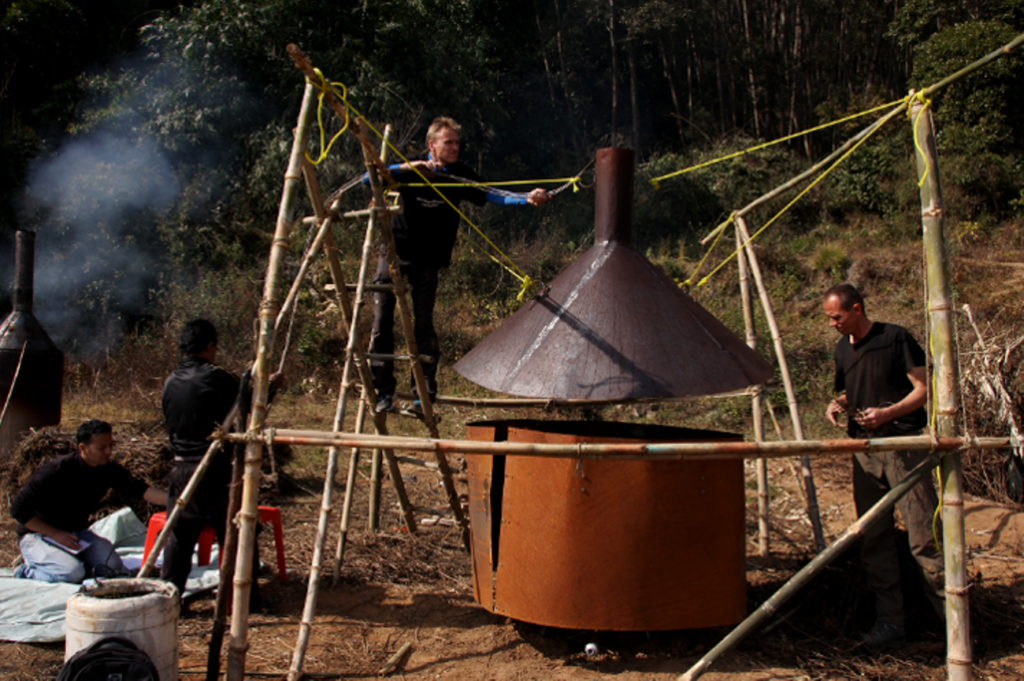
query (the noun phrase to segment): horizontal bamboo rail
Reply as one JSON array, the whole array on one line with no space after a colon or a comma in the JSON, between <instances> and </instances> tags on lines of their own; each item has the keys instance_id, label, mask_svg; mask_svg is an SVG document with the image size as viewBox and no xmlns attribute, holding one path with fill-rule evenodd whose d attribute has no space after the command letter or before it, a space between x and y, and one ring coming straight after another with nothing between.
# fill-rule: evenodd
<instances>
[{"instance_id":1,"label":"horizontal bamboo rail","mask_svg":"<svg viewBox=\"0 0 1024 681\"><path fill-rule=\"evenodd\" d=\"M440 395L434 400L434 404L467 407L522 408L536 407L549 408L562 407L566 408L588 406L673 403L713 398L731 398L773 393L779 390L780 386L774 382L744 389L708 395L701 395L674 397L650 397L623 399L610 399L600 400L577 398L566 399L562 398L481 398L459 397ZM394 395L401 399L414 399L416 396L409 392L397 391Z\"/></svg>"},{"instance_id":2,"label":"horizontal bamboo rail","mask_svg":"<svg viewBox=\"0 0 1024 681\"><path fill-rule=\"evenodd\" d=\"M621 460L701 460L749 458L778 458L804 454L832 455L849 453L906 450L950 451L961 449L1004 449L1010 446L1010 437L961 437L933 438L926 436L914 436L867 439L815 440L771 442L692 442L605 444L550 444L451 440L287 429L273 429L263 434L235 433L224 435L224 439L233 442L261 441L270 444L285 444L303 446L375 448L453 454L509 455L548 458L610 459Z\"/></svg>"}]
</instances>

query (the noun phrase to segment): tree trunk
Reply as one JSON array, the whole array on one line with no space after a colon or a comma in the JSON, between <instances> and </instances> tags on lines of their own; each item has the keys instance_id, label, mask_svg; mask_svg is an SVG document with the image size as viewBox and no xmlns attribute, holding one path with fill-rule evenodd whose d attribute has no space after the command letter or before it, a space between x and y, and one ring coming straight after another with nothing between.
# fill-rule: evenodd
<instances>
[{"instance_id":1,"label":"tree trunk","mask_svg":"<svg viewBox=\"0 0 1024 681\"><path fill-rule=\"evenodd\" d=\"M683 124L683 116L679 100L677 89L674 81L673 72L670 66L664 43L662 33L659 31L657 39L657 45L662 64L663 74L667 82L669 88L674 110L676 123L681 143L685 145L686 141L685 136L685 130Z\"/></svg>"},{"instance_id":2,"label":"tree trunk","mask_svg":"<svg viewBox=\"0 0 1024 681\"><path fill-rule=\"evenodd\" d=\"M615 145L616 141L618 124L618 71L617 46L615 32L615 11L614 0L608 0L608 7L609 11L607 24L606 26L609 34L611 55L611 119L610 123L611 145Z\"/></svg>"},{"instance_id":3,"label":"tree trunk","mask_svg":"<svg viewBox=\"0 0 1024 681\"><path fill-rule=\"evenodd\" d=\"M640 111L638 89L638 79L636 63L635 46L635 36L628 38L628 54L630 77L631 107L632 115L632 146L636 153L637 162L639 162L641 155Z\"/></svg>"}]
</instances>

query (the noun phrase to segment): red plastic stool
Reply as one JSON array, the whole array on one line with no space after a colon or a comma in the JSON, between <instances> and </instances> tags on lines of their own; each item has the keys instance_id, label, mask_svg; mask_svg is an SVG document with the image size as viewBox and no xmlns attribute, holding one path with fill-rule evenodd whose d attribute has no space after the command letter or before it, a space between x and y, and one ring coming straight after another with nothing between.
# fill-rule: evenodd
<instances>
[{"instance_id":1,"label":"red plastic stool","mask_svg":"<svg viewBox=\"0 0 1024 681\"><path fill-rule=\"evenodd\" d=\"M145 563L160 532L166 524L166 512L157 512L150 517L142 562ZM216 538L213 528L209 526L205 526L202 531L197 542L197 565L202 566L209 565L212 545Z\"/></svg>"},{"instance_id":2,"label":"red plastic stool","mask_svg":"<svg viewBox=\"0 0 1024 681\"><path fill-rule=\"evenodd\" d=\"M287 572L285 560L282 522L279 507L260 506L258 509L261 522L270 524L273 530L279 579L282 583L287 581ZM202 531L197 542L197 564L201 566L208 565L210 561L212 545L216 538L215 532L211 526L205 526ZM143 558L143 564L153 547L156 539L166 522L166 512L159 512L152 515L149 520Z\"/></svg>"}]
</instances>

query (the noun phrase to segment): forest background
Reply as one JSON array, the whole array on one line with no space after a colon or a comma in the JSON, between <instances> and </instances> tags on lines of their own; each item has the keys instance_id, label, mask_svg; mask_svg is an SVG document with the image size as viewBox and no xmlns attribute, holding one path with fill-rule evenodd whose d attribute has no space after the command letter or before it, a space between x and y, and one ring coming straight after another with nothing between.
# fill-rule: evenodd
<instances>
[{"instance_id":1,"label":"forest background","mask_svg":"<svg viewBox=\"0 0 1024 681\"><path fill-rule=\"evenodd\" d=\"M43 0L4 0L0 115L3 155L0 185L0 314L10 311L14 230L37 231L36 314L67 357L67 394L158 408L160 383L176 359L175 333L185 319L205 315L222 328L222 361L238 370L253 356L252 336L288 152L304 83L284 49L294 41L374 125L393 124L403 153L423 152L426 125L437 115L451 115L463 124L463 160L491 180L542 180L576 175L603 145L629 146L638 152L633 245L680 281L690 277L705 251L699 240L730 213L811 165L873 120L864 117L651 186L648 179L900 99L1004 45L1024 30L1024 0L533 0L211 0L207 2ZM924 338L919 206L910 123L897 118L757 239L756 248L784 330L801 401L827 402L832 336L819 312L821 290L850 278L868 293L871 316L904 324ZM990 334L1020 330L1021 299L1024 204L1024 59L1011 54L945 91L934 102L957 301L971 303ZM518 284L475 248L467 231L442 285L438 314L447 394L482 392L455 376L449 367L517 307ZM470 216L534 279L547 281L593 242L593 195L566 191L541 209L472 209ZM287 364L293 395L325 395L336 389L344 348L322 271L315 271L302 295ZM743 327L735 271L727 269L690 293L739 333ZM344 136L321 166L321 184L330 192L364 170L356 145ZM706 425L736 428L746 421L749 407L731 406L701 411ZM349 226L336 235L351 277L356 273L363 229ZM296 224L289 267L294 273L309 227ZM756 229L781 207L774 204L747 217ZM364 207L368 195L360 188L346 194L347 207ZM732 251L731 242L708 259L711 267ZM341 124L325 115L329 134Z\"/></svg>"}]
</instances>

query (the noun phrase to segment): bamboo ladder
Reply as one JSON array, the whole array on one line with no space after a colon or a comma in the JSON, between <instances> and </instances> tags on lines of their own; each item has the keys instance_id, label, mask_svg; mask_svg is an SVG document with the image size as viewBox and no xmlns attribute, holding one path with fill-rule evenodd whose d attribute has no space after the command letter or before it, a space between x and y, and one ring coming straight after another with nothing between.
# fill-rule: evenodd
<instances>
[{"instance_id":1,"label":"bamboo ladder","mask_svg":"<svg viewBox=\"0 0 1024 681\"><path fill-rule=\"evenodd\" d=\"M370 359L409 361L422 408L422 420L433 440L440 437L432 405L428 395L422 362L437 359L420 356L416 345L407 288L399 268L390 218L399 208L387 206L382 180L389 130L380 154L370 145L357 119L352 119L348 125L360 141L373 201L370 209L339 214L337 200L329 207L324 203L313 164L306 158L302 159L301 170L319 229L278 317L274 330L282 328L283 319L294 304L311 256L322 249L328 263L347 340L344 365L333 427L335 433L343 430L349 397L358 383L361 393L355 417L355 433L363 432L368 409L371 414L377 435L388 435L387 413L377 413L374 408L377 400L368 363ZM399 319L406 339L407 351L404 355L371 355L362 349L367 345L359 329L360 311L367 303L367 294L383 289L366 283L372 275L378 235L383 245L392 284L383 288L395 294ZM398 464L402 462L435 468L441 476L450 508L465 547L469 548L469 531L446 456L437 451L435 464L396 455L392 449L374 449L370 520L374 530L379 508L379 473L381 456L387 464L407 530L413 534L416 530L415 512L425 510L410 503ZM337 470L338 446L329 449L318 528L302 619L288 679L296 679L300 676L316 606L328 522L332 509L333 482ZM368 218L353 302L342 271L331 229L338 219L359 219ZM350 455L345 496L333 572L335 581L339 578L350 521L351 504L360 449L353 448ZM310 63L296 50L290 50L298 68L314 83L320 80ZM329 103L340 118L346 118L344 107L332 96Z\"/></svg>"}]
</instances>

